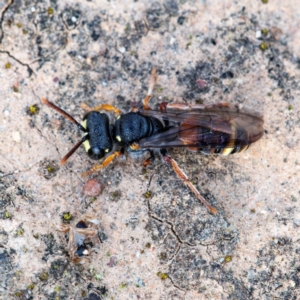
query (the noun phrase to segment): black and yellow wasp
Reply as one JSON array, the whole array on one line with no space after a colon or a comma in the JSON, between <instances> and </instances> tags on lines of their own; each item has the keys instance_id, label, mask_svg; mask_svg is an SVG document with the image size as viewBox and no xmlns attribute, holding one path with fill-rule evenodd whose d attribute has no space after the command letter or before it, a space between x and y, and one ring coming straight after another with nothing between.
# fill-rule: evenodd
<instances>
[{"instance_id":1,"label":"black and yellow wasp","mask_svg":"<svg viewBox=\"0 0 300 300\"><path fill-rule=\"evenodd\" d=\"M116 158L123 154L125 150L134 151L148 150L151 156L144 161L144 166L150 164L154 157L153 149L159 149L164 161L171 164L179 178L191 189L196 196L212 213L216 214L217 210L208 203L200 194L196 188L177 164L175 160L171 158L166 149L176 147L183 147L193 150L199 150L206 154L216 154L227 155L244 151L253 143L263 136L263 119L259 114L229 106L226 102L213 105L189 105L182 103L159 103L156 109L151 109L148 105L156 80L156 70L152 69L151 81L147 96L143 101L142 109L134 108L129 112L123 114L120 110L109 104L104 104L92 108L82 103L82 108L87 111L81 124L66 112L42 97L42 102L55 110L77 125L83 133L82 139L70 150L62 160L63 165L82 143L89 157L96 160L104 159L102 163L96 165L82 175L87 176L108 165ZM112 111L118 115L114 124L110 124L109 117L102 111ZM119 149L112 152L115 148Z\"/></svg>"}]
</instances>

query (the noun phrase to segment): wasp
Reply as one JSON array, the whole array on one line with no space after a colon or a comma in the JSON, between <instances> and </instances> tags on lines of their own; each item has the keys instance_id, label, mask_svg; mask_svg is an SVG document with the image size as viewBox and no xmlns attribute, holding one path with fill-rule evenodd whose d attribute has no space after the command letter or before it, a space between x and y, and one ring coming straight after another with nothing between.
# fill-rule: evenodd
<instances>
[{"instance_id":1,"label":"wasp","mask_svg":"<svg viewBox=\"0 0 300 300\"><path fill-rule=\"evenodd\" d=\"M214 154L227 155L244 151L253 143L260 139L263 134L263 117L256 113L232 107L227 103L222 103L211 105L190 105L183 103L169 103L165 102L158 104L154 110L148 105L157 79L156 69L153 69L147 95L143 101L143 107L139 108L135 107L128 112L123 114L121 110L109 104L105 104L94 107L90 107L85 104L80 106L87 111L81 124L66 112L42 97L42 102L55 110L77 125L83 134L81 140L66 154L60 163L65 164L68 158L83 144L90 158L96 160L103 159L102 163L96 165L82 175L87 176L107 166L126 151L148 151L151 156L144 161L143 166L150 165L154 158L153 149L159 149L161 156L166 163L171 164L176 174L191 190L199 200L211 213L216 214L217 210L204 199L185 173L167 152L167 148L182 147L195 151L199 150L205 154ZM109 118L106 112L114 112L117 116L114 124L110 124ZM117 145L118 150L113 151Z\"/></svg>"}]
</instances>

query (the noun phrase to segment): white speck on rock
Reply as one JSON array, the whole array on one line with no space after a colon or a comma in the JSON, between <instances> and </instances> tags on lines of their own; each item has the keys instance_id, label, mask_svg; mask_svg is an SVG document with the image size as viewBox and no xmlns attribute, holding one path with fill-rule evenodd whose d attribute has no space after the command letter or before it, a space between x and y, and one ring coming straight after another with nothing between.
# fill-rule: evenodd
<instances>
[{"instance_id":1,"label":"white speck on rock","mask_svg":"<svg viewBox=\"0 0 300 300\"><path fill-rule=\"evenodd\" d=\"M125 53L126 52L126 48L124 47L119 47L118 50L120 53Z\"/></svg>"},{"instance_id":2,"label":"white speck on rock","mask_svg":"<svg viewBox=\"0 0 300 300\"><path fill-rule=\"evenodd\" d=\"M14 132L12 132L12 137L14 141L19 143L21 140L20 132L16 131Z\"/></svg>"},{"instance_id":3,"label":"white speck on rock","mask_svg":"<svg viewBox=\"0 0 300 300\"><path fill-rule=\"evenodd\" d=\"M257 30L259 31L256 31L256 37L257 39L261 38L262 35L261 30Z\"/></svg>"}]
</instances>

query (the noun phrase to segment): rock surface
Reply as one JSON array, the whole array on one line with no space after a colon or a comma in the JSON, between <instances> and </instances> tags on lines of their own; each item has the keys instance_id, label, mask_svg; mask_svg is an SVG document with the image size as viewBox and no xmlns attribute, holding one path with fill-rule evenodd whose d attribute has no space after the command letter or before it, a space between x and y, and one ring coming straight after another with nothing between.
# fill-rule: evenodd
<instances>
[{"instance_id":1,"label":"rock surface","mask_svg":"<svg viewBox=\"0 0 300 300\"><path fill-rule=\"evenodd\" d=\"M294 0L280 1L203 1L173 0L151 1L46 1L0 0L0 157L0 299L104 299L146 299L298 299L300 293L299 234L300 206L300 51L300 6ZM46 97L80 121L84 113L79 103L94 106L108 102L127 112L133 102L141 101L146 96L152 66L157 66L159 76L150 105L165 101L210 104L220 102L229 102L261 112L265 120L265 136L245 153L224 157L196 154L183 149L175 149L169 152L200 190L203 196L219 210L218 216L209 215L206 210L177 178L171 168L157 159L144 173L142 163L145 158L128 155L93 176L106 187L99 196L90 196L82 191L88 179L80 176L94 165L81 147L62 168L58 163L80 138L76 126L43 104L40 99ZM56 230L65 211L76 220L84 214L92 215L101 222L96 226L101 243L90 245L91 252L85 264L75 264L69 260L65 236Z\"/></svg>"}]
</instances>

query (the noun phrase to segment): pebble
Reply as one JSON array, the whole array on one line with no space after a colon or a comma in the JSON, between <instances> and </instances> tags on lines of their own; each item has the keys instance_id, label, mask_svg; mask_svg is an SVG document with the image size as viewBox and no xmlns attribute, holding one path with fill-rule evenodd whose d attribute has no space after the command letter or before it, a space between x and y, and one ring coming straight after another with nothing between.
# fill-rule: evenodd
<instances>
[{"instance_id":1,"label":"pebble","mask_svg":"<svg viewBox=\"0 0 300 300\"><path fill-rule=\"evenodd\" d=\"M87 181L84 186L83 191L86 196L95 197L101 194L104 189L104 184L98 180L96 179L91 179Z\"/></svg>"}]
</instances>

